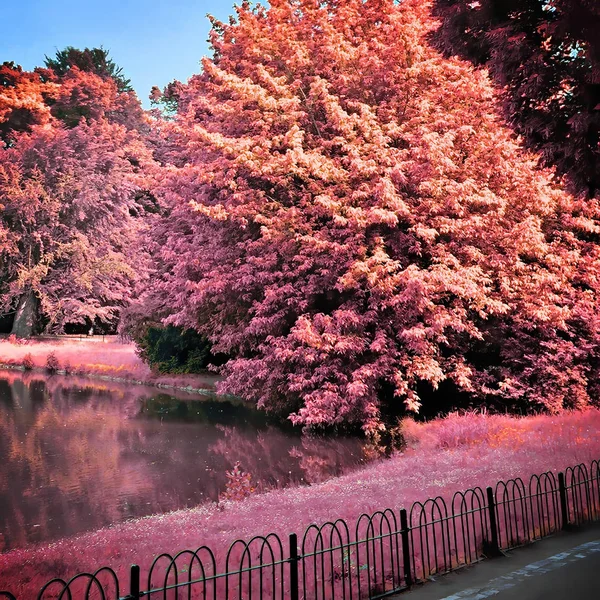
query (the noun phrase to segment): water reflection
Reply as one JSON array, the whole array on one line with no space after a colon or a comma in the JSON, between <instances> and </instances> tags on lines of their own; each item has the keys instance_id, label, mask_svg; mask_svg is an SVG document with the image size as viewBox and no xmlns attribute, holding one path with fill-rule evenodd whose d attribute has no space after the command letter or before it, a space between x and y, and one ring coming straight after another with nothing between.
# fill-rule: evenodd
<instances>
[{"instance_id":1,"label":"water reflection","mask_svg":"<svg viewBox=\"0 0 600 600\"><path fill-rule=\"evenodd\" d=\"M154 388L92 381L81 378L0 372L0 551L35 542L46 541L115 523L129 518L164 512L217 499L226 482L226 473L239 461L243 469L250 472L259 488L316 482L341 473L366 461L361 441L351 438L306 438L240 403L183 393L165 394Z\"/></svg>"}]
</instances>

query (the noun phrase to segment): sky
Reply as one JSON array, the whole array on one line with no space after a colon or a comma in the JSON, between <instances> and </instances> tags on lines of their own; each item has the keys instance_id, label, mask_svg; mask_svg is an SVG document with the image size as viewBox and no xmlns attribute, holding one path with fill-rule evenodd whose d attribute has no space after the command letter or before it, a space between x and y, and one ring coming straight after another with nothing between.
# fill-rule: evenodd
<instances>
[{"instance_id":1,"label":"sky","mask_svg":"<svg viewBox=\"0 0 600 600\"><path fill-rule=\"evenodd\" d=\"M193 74L199 72L200 57L210 54L207 41L210 23L205 16L209 13L221 20L226 20L233 11L233 0L0 0L0 17L3 23L0 38L0 62L13 61L27 70L43 65L45 55L53 56L57 49L72 46L78 48L102 46L110 51L110 56L124 70L145 107L149 107L148 95L153 84L162 87L174 79L185 81Z\"/></svg>"}]
</instances>

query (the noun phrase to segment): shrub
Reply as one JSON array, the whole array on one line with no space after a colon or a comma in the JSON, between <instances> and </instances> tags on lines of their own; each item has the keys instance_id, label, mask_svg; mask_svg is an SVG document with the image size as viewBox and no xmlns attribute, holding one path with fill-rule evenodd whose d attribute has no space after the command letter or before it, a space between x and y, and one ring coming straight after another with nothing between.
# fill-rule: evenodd
<instances>
[{"instance_id":1,"label":"shrub","mask_svg":"<svg viewBox=\"0 0 600 600\"><path fill-rule=\"evenodd\" d=\"M47 356L46 363L46 370L50 373L55 373L60 368L60 364L55 352L51 351Z\"/></svg>"},{"instance_id":2,"label":"shrub","mask_svg":"<svg viewBox=\"0 0 600 600\"><path fill-rule=\"evenodd\" d=\"M25 370L32 370L34 366L34 362L31 353L27 353L23 358L22 362L22 366L23 366Z\"/></svg>"},{"instance_id":3,"label":"shrub","mask_svg":"<svg viewBox=\"0 0 600 600\"><path fill-rule=\"evenodd\" d=\"M223 356L214 356L211 352L211 346L207 339L193 330L172 326L163 327L152 323L141 330L141 334L136 337L140 357L144 360L154 369L161 373L172 373L176 374L197 373L205 371L210 364L224 364Z\"/></svg>"},{"instance_id":4,"label":"shrub","mask_svg":"<svg viewBox=\"0 0 600 600\"><path fill-rule=\"evenodd\" d=\"M224 492L220 494L220 500L227 501L239 501L245 499L256 491L256 489L252 484L252 477L250 473L242 471L241 468L240 462L236 462L232 470L226 472L228 480L226 484L226 488Z\"/></svg>"}]
</instances>

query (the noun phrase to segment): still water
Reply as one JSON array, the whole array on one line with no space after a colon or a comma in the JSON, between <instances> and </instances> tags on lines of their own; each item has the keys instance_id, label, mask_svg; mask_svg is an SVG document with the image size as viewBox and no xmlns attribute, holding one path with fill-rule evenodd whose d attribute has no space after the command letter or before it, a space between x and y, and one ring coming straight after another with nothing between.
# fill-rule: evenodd
<instances>
[{"instance_id":1,"label":"still water","mask_svg":"<svg viewBox=\"0 0 600 600\"><path fill-rule=\"evenodd\" d=\"M167 394L157 388L100 382L79 378L0 371L0 551L55 539L104 526L131 518L194 506L207 501L216 501L225 488L227 472L239 461L243 470L250 472L255 485L260 488L312 483L340 474L367 461L360 439L337 437L303 437L293 429L271 421L262 414L238 402L175 392Z\"/></svg>"}]
</instances>

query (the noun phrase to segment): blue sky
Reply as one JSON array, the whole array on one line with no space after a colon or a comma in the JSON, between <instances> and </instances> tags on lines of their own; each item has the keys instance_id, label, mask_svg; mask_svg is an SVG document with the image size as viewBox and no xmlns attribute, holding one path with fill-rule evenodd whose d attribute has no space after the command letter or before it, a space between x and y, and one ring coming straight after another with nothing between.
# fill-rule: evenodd
<instances>
[{"instance_id":1,"label":"blue sky","mask_svg":"<svg viewBox=\"0 0 600 600\"><path fill-rule=\"evenodd\" d=\"M121 66L146 107L150 106L147 98L152 85L164 86L173 79L185 80L198 71L200 57L210 54L206 41L209 29L207 12L224 21L233 11L233 0L0 0L3 25L0 40L0 63L10 59L28 70L43 64L44 56L70 45L78 48L103 46L108 49L113 60Z\"/></svg>"}]
</instances>

